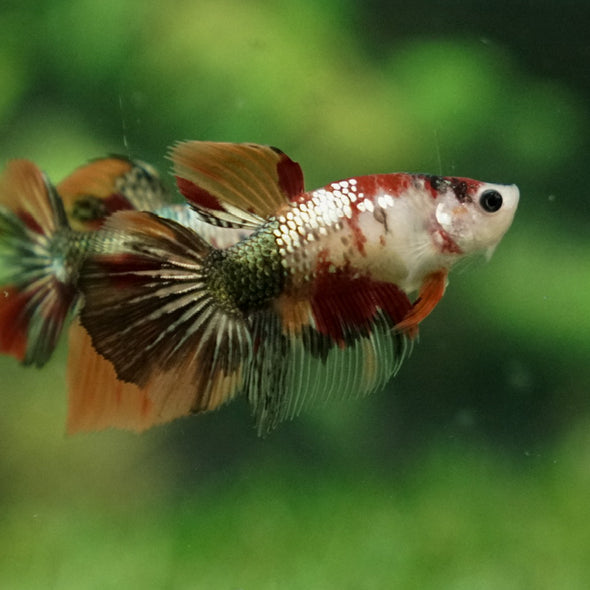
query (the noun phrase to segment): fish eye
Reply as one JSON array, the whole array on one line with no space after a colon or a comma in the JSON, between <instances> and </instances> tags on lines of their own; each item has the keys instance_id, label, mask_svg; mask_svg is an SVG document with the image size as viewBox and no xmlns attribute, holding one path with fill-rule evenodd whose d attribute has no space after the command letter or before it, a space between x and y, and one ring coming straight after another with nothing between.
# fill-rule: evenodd
<instances>
[{"instance_id":1,"label":"fish eye","mask_svg":"<svg viewBox=\"0 0 590 590\"><path fill-rule=\"evenodd\" d=\"M487 212L492 213L497 212L501 208L503 201L502 195L496 190L491 189L483 192L480 197L479 202L482 208Z\"/></svg>"}]
</instances>

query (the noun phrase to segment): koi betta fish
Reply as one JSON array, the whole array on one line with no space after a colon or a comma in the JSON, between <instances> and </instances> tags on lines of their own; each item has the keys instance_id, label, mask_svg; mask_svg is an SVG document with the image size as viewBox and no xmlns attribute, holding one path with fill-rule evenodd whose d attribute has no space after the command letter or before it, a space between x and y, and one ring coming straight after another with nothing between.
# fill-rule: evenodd
<instances>
[{"instance_id":1,"label":"koi betta fish","mask_svg":"<svg viewBox=\"0 0 590 590\"><path fill-rule=\"evenodd\" d=\"M370 393L384 386L400 367L418 333L418 327L444 295L448 272L458 261L475 254L491 254L512 222L520 196L516 186L491 184L465 178L399 173L370 175L347 179L305 192L301 167L278 149L260 145L190 141L177 144L170 152L178 189L189 205L167 205L167 194L153 169L124 159L103 159L82 168L55 188L32 163L20 161L10 164L0 187L0 283L5 296L0 302L0 351L40 366L49 358L67 316L77 316L70 330L68 431L72 432L114 427L139 431L181 416L212 410L239 395L247 396L260 434L264 434L317 399Z\"/></svg>"}]
</instances>

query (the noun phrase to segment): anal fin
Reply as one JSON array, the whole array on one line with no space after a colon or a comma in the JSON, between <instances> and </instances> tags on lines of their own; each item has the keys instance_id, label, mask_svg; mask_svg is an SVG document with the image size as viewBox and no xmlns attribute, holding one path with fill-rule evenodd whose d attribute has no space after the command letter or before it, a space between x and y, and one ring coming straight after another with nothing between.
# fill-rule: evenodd
<instances>
[{"instance_id":1,"label":"anal fin","mask_svg":"<svg viewBox=\"0 0 590 590\"><path fill-rule=\"evenodd\" d=\"M259 434L265 434L277 426L280 421L293 417L305 407L319 401L365 395L382 388L390 377L396 373L412 347L411 339L394 328L411 309L411 303L403 291L394 285L375 281L367 277L353 277L343 273L325 275L316 281L314 293L309 297L285 294L278 298L272 309L258 313L253 322L254 341L256 345L250 377L246 384L246 392L256 418Z\"/></svg>"}]
</instances>

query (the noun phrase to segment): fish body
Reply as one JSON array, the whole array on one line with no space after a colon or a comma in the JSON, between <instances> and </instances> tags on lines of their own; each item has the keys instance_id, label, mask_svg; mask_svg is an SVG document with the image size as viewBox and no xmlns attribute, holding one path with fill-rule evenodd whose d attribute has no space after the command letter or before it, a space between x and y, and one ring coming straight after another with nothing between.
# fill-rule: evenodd
<instances>
[{"instance_id":1,"label":"fish body","mask_svg":"<svg viewBox=\"0 0 590 590\"><path fill-rule=\"evenodd\" d=\"M170 153L178 188L191 207L163 205L153 184L134 193L151 195L149 202L105 212L105 203L118 203L95 188L85 192L92 209L102 211L99 225L90 231L66 234L58 250L75 252L68 273L74 297L82 300L78 319L71 331L69 431L96 429L111 426L140 430L180 416L213 409L242 393L250 403L261 435L317 399L368 393L384 385L399 368L417 334L420 322L431 312L445 292L448 272L460 259L479 253L490 255L511 223L520 197L516 186L491 184L465 178L399 173L349 178L306 192L300 167L278 149L260 145L186 141L175 146ZM59 185L53 196L52 210L59 209ZM109 177L109 188L122 177L120 172ZM71 218L67 195L76 192L66 187L65 209ZM209 228L209 240L201 235Z\"/></svg>"},{"instance_id":2,"label":"fish body","mask_svg":"<svg viewBox=\"0 0 590 590\"><path fill-rule=\"evenodd\" d=\"M447 209L457 209L454 215L472 215L467 205L462 208L451 186L461 182L469 183L473 195L484 184L465 179L446 180L422 175L396 174L384 174L348 179L303 195L278 216L278 230L276 234L285 268L289 268L292 282L299 285L309 281L309 277L318 273L345 269L351 273L394 284L407 293L417 290L426 275L441 268L448 269L462 256L468 253L474 245L463 239L463 231L448 231L438 220ZM513 190L501 187L503 191Z\"/></svg>"}]
</instances>

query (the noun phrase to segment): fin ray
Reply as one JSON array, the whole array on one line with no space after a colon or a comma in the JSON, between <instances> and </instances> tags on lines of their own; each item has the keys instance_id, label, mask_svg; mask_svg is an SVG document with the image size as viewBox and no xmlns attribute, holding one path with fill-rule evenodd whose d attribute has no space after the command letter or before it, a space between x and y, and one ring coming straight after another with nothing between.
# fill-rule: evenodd
<instances>
[{"instance_id":1,"label":"fin ray","mask_svg":"<svg viewBox=\"0 0 590 590\"><path fill-rule=\"evenodd\" d=\"M259 434L265 434L276 427L280 421L292 418L311 405L336 399L342 399L352 395L364 396L382 387L385 381L394 375L411 349L410 342L406 336L395 331L389 321L382 316L375 321L370 333L358 337L344 349L333 343L323 350L322 356L315 356L307 349L302 338L294 338L287 345L269 337L257 356L255 370L259 375L258 379L251 379L247 386L247 394L255 416ZM326 341L320 333L316 332L311 337ZM273 372L260 370L274 364Z\"/></svg>"}]
</instances>

